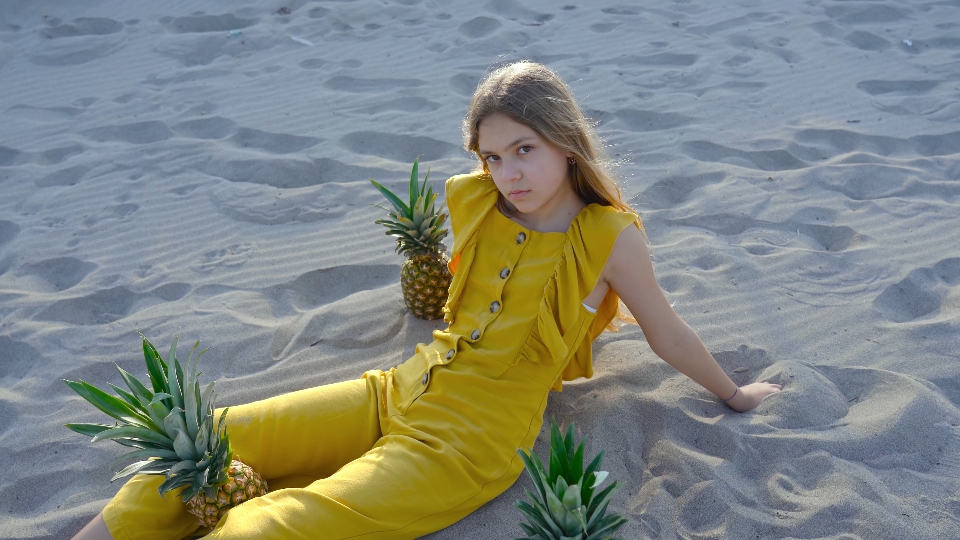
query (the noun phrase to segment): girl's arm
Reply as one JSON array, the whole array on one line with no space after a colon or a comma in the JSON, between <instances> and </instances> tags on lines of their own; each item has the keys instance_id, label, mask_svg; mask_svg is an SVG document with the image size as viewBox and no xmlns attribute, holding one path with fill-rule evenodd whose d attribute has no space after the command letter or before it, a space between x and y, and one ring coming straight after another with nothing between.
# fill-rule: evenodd
<instances>
[{"instance_id":1,"label":"girl's arm","mask_svg":"<svg viewBox=\"0 0 960 540\"><path fill-rule=\"evenodd\" d=\"M695 332L675 313L663 294L656 280L648 250L640 231L635 227L629 226L618 237L603 272L603 278L613 289L637 320L652 350L666 362L723 400L735 396L725 403L736 411L743 412L753 409L763 398L782 389L781 385L763 382L751 383L740 388L728 377L703 344Z\"/></svg>"}]
</instances>

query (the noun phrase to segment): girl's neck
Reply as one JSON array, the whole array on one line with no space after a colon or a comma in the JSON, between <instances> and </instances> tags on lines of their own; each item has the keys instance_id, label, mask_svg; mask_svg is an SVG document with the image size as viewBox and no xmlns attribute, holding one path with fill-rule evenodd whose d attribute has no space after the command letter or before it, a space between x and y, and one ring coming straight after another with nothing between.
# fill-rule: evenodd
<instances>
[{"instance_id":1,"label":"girl's neck","mask_svg":"<svg viewBox=\"0 0 960 540\"><path fill-rule=\"evenodd\" d=\"M522 226L530 230L543 233L566 233L574 219L587 205L571 189L569 195L555 200L555 204L543 207L532 213L520 213L511 203L500 197L507 212L501 211L498 204L498 210L507 217Z\"/></svg>"}]
</instances>

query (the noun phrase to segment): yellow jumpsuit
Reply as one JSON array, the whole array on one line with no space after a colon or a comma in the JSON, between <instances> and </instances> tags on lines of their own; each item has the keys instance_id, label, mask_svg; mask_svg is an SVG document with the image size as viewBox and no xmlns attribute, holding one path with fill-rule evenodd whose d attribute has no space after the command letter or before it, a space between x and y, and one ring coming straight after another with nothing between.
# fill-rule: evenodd
<instances>
[{"instance_id":1,"label":"yellow jumpsuit","mask_svg":"<svg viewBox=\"0 0 960 540\"><path fill-rule=\"evenodd\" d=\"M580 303L596 285L618 233L638 219L636 215L591 203L577 215L566 233L541 233L524 228L496 210L497 191L490 177L482 175L459 175L446 181L446 198L455 240L451 265L454 275L444 312L447 329L434 331L432 344L419 344L413 357L389 371L368 371L359 379L303 390L229 409L227 422L236 455L267 478L272 492L230 510L209 538L307 539L414 539L452 524L505 491L524 469L516 450L532 447L541 427L549 389L561 390L561 381L592 375L591 342L615 316L618 300L611 290L594 314ZM129 481L103 510L106 525L115 539L178 539L196 532L196 520L174 492L161 499L156 492L162 477L138 475Z\"/></svg>"}]
</instances>

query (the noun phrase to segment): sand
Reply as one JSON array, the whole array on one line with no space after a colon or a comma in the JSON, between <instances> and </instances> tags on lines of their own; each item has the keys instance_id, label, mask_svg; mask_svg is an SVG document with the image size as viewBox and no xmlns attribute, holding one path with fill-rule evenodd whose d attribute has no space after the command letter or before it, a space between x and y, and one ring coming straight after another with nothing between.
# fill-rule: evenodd
<instances>
[{"instance_id":1,"label":"sand","mask_svg":"<svg viewBox=\"0 0 960 540\"><path fill-rule=\"evenodd\" d=\"M114 364L143 375L137 330L165 348L176 335L208 345L203 378L218 381L220 404L235 404L396 366L441 323L416 320L402 305L398 274L401 259L377 223L379 196L368 177L399 189L418 153L436 181L470 170L475 161L460 148L460 121L477 80L496 62L527 57L546 63L565 77L621 164L622 190L644 217L660 283L671 303L738 383L769 379L785 386L751 414L736 414L654 356L636 325L595 341L596 375L552 396L546 419L575 423L591 454L605 449L605 468L623 485L610 508L627 516L624 538L725 538L960 539L960 233L960 5L954 1L670 2L449 2L413 0L120 2L33 1L0 3L0 463L0 538L69 538L117 492L109 464L122 450L111 443L93 444L61 425L106 420L59 381L63 378L120 383ZM429 538L510 538L521 535L515 503L530 484L523 476L513 488L469 517Z\"/></svg>"}]
</instances>

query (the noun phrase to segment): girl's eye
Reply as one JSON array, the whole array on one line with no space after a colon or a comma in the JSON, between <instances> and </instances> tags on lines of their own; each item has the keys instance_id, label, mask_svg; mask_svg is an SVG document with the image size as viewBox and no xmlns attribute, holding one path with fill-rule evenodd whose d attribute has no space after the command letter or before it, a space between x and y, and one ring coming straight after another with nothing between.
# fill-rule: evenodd
<instances>
[{"instance_id":1,"label":"girl's eye","mask_svg":"<svg viewBox=\"0 0 960 540\"><path fill-rule=\"evenodd\" d=\"M525 154L532 150L532 146L528 145L524 145L526 146L522 146L517 150L519 150L521 154Z\"/></svg>"},{"instance_id":2,"label":"girl's eye","mask_svg":"<svg viewBox=\"0 0 960 540\"><path fill-rule=\"evenodd\" d=\"M499 159L499 157L495 155L490 155L485 158L485 160L489 163Z\"/></svg>"}]
</instances>

